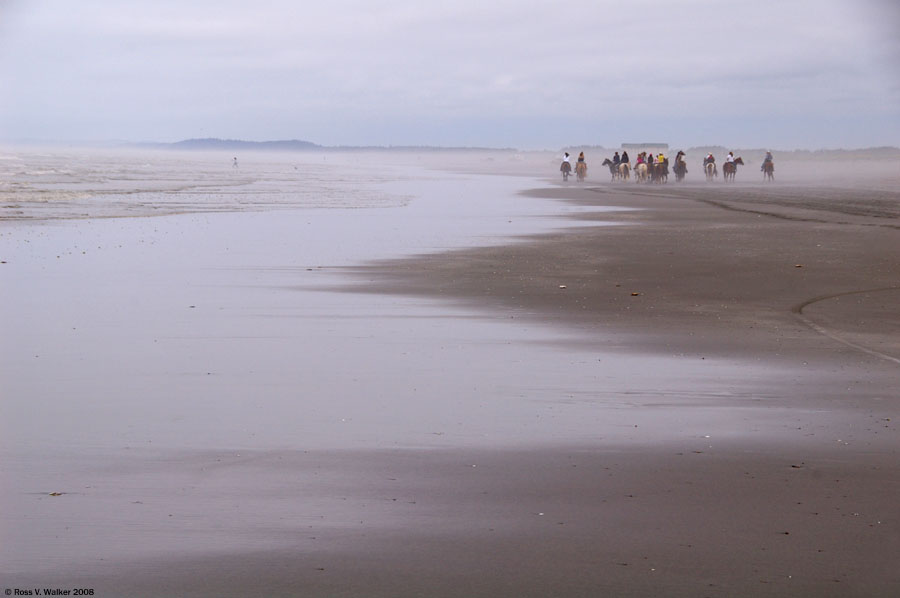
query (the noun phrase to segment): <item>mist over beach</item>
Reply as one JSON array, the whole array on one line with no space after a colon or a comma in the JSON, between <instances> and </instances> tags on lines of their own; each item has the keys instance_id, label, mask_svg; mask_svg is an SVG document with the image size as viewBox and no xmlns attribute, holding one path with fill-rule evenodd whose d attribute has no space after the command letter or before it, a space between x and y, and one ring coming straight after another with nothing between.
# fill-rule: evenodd
<instances>
[{"instance_id":1,"label":"mist over beach","mask_svg":"<svg viewBox=\"0 0 900 598\"><path fill-rule=\"evenodd\" d=\"M0 585L11 595L57 590L102 597L207 596L895 596L900 590L898 379L900 364L900 91L894 3L799 2L725 6L690 1L643 11L611 2L564 8L550 2L432 5L343 1L320 7L305 3L69 3L0 2L0 468ZM630 153L627 179L612 160Z\"/></svg>"}]
</instances>

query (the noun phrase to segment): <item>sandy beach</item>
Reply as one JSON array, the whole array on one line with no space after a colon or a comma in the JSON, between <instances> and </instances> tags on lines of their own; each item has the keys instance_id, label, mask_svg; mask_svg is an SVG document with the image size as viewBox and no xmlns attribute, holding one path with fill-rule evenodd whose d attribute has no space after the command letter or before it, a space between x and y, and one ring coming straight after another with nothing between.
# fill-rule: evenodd
<instances>
[{"instance_id":1,"label":"sandy beach","mask_svg":"<svg viewBox=\"0 0 900 598\"><path fill-rule=\"evenodd\" d=\"M895 596L900 590L898 383L900 371L900 201L895 164L883 179L817 181L797 176L767 187L747 178L735 185L613 185L597 169L585 184L559 184L546 157L508 155L488 163L483 157L372 158L351 199L325 175L314 196L330 201L303 205L303 177L321 166L287 161L242 161L240 174L218 172L219 161L200 164L206 190L186 198L180 174L142 191L139 213L112 180L108 195L76 195L30 205L17 191L13 217L0 222L3 411L0 582L4 588L92 588L95 596ZM101 219L90 215L92 197L103 197Z\"/></svg>"}]
</instances>

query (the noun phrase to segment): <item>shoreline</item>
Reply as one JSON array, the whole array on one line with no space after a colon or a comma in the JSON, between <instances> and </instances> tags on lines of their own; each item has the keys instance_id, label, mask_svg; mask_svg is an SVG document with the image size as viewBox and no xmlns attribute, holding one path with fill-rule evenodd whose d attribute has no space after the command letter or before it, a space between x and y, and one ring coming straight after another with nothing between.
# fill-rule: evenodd
<instances>
[{"instance_id":1,"label":"shoreline","mask_svg":"<svg viewBox=\"0 0 900 598\"><path fill-rule=\"evenodd\" d=\"M900 358L900 345L890 309L900 303L900 270L892 254L900 224L900 193L879 193L890 202L890 209L848 222L844 213L827 211L825 202L788 207L794 214L771 214L741 207L742 195L760 195L760 189L631 189L606 186L597 188L549 188L526 191L523 195L561 201L584 209L627 208L623 210L574 213L568 218L621 225L569 228L517 240L514 244L379 261L346 269L353 277L369 281L349 290L434 297L521 315L529 314L589 332L602 329L635 338L626 344L636 350L665 354L676 353L734 355L764 359L763 353L807 352L823 359L844 350L796 317L802 308L810 320L820 319L837 328L836 333L869 337L867 342L892 359ZM840 326L834 321L840 312L854 306L839 305L841 297L879 293L880 311L870 310L867 315L880 320ZM812 192L802 187L791 192L800 196ZM807 213L813 209L819 217L813 221Z\"/></svg>"}]
</instances>

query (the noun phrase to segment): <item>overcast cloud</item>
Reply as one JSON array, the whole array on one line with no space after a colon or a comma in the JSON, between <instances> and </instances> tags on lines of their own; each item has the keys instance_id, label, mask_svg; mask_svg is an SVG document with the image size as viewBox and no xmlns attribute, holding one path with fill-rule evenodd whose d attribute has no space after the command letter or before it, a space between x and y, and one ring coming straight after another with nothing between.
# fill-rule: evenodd
<instances>
[{"instance_id":1,"label":"overcast cloud","mask_svg":"<svg viewBox=\"0 0 900 598\"><path fill-rule=\"evenodd\" d=\"M327 145L467 145L555 148L572 144L616 145L631 141L662 141L683 146L716 143L737 147L819 148L900 145L900 3L889 0L759 0L751 2L681 1L559 3L543 0L430 2L426 0L230 1L0 0L0 140L173 141L196 136L259 140L300 138Z\"/></svg>"}]
</instances>

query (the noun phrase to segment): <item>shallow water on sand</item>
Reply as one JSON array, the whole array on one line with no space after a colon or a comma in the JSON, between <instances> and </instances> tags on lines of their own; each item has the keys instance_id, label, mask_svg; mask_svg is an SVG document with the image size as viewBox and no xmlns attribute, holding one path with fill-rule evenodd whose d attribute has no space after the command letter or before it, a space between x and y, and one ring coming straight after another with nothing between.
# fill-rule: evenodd
<instances>
[{"instance_id":1,"label":"shallow water on sand","mask_svg":"<svg viewBox=\"0 0 900 598\"><path fill-rule=\"evenodd\" d=\"M0 153L0 219L46 219L144 216L191 212L244 211L291 207L324 208L390 207L404 204L409 197L388 192L381 187L384 183L405 178L405 173L387 160L379 162L354 154L280 153L249 154L235 165L233 156L222 153L142 151L124 149L118 152L95 150L77 152L56 150Z\"/></svg>"},{"instance_id":2,"label":"shallow water on sand","mask_svg":"<svg viewBox=\"0 0 900 598\"><path fill-rule=\"evenodd\" d=\"M750 366L707 360L701 363L674 357L638 357L617 351L614 338L608 339L609 352L561 346L565 334L536 324L523 313L488 314L425 299L333 292L344 281L340 269L365 260L508 241L508 237L574 225L559 216L577 209L515 194L537 181L513 177L435 173L389 162L365 166L379 175L358 182L359 195L342 195L358 183L340 180L323 195L307 189L308 203L299 202L299 182L279 183L278 199L224 198L224 185L211 183L200 199L196 184L185 185L183 165L155 164L137 186L137 213L165 212L176 203L184 214L145 218L74 219L72 205L97 207L96 216L129 214L113 193L74 200L45 199L47 213L23 206L29 222L9 221L0 230L0 312L4 313L0 365L3 384L2 453L3 562L9 571L31 572L183 550L214 551L227 539L246 548L256 545L216 531L230 515L184 489L206 476L183 464L251 451L489 447L595 442L652 444L671 439L702 442L714 426L719 437L748 432L737 405L761 409L766 398L746 389L761 374ZM133 172L133 163L118 168L89 161L57 173L69 193L92 176L113 188ZM198 536L162 517L167 508L202 510L205 533ZM245 483L270 484L257 473L231 479L218 491L227 503ZM278 520L279 506L268 505L267 522ZM727 397L730 413L724 418L716 405ZM274 186L261 174L249 187Z\"/></svg>"},{"instance_id":3,"label":"shallow water on sand","mask_svg":"<svg viewBox=\"0 0 900 598\"><path fill-rule=\"evenodd\" d=\"M525 234L571 224L547 216L547 204L513 194L524 182L515 178L444 175L381 183L387 194L414 198L408 205L253 212L89 220L63 220L5 228L0 243L6 263L0 307L13 317L4 326L5 431L3 449L16 452L138 448L300 447L304 448L425 445L560 438L560 430L541 432L540 413L522 414L509 403L550 399L564 387L580 388L598 374L593 368L577 373L589 356L550 350L536 342L558 339L561 334L516 321L516 314L486 315L421 299L330 292L342 280L340 269L364 260L499 242L510 234Z\"/></svg>"}]
</instances>

